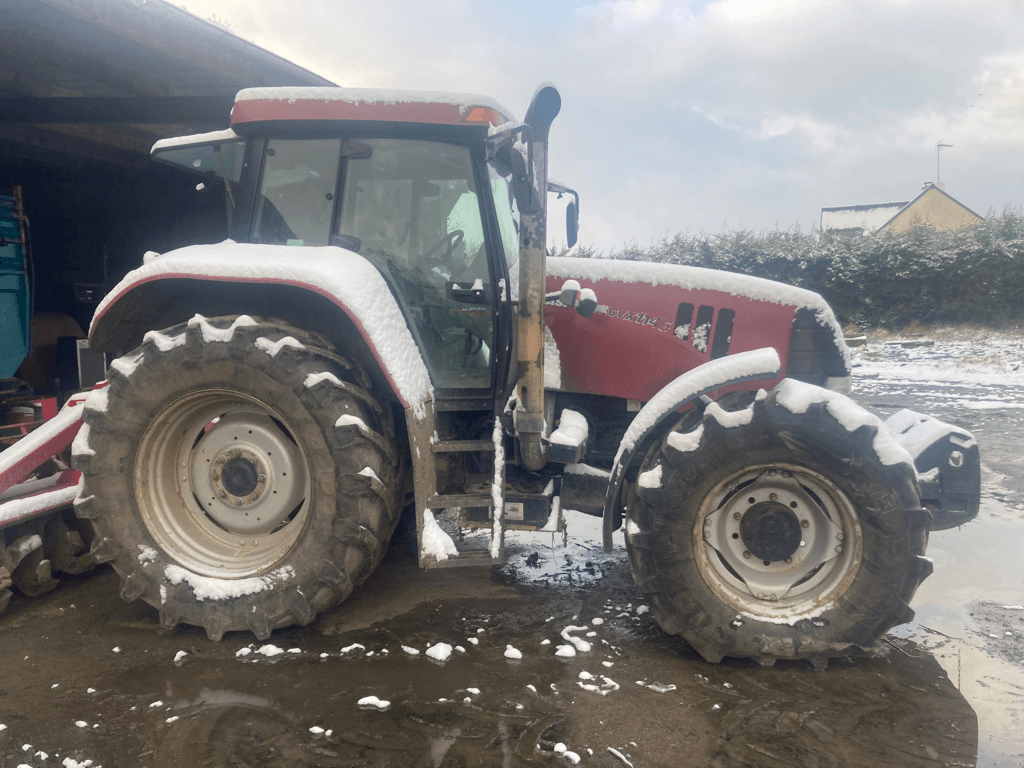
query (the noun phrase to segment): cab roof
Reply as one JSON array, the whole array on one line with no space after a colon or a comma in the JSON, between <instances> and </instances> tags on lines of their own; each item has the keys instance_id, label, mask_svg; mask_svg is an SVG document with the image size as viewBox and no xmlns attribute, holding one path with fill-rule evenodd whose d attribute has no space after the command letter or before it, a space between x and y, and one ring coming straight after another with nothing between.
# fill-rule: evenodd
<instances>
[{"instance_id":1,"label":"cab roof","mask_svg":"<svg viewBox=\"0 0 1024 768\"><path fill-rule=\"evenodd\" d=\"M515 121L510 111L490 98L480 95L445 92L331 87L266 87L245 89L237 93L231 115L232 128L248 124L272 121L362 121L419 123L443 125L496 126Z\"/></svg>"}]
</instances>

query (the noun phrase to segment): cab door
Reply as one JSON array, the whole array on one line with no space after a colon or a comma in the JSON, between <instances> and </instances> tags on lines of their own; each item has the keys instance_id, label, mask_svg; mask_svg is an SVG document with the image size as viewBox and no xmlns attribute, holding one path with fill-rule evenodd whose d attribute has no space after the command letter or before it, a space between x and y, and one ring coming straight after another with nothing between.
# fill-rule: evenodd
<instances>
[{"instance_id":1,"label":"cab door","mask_svg":"<svg viewBox=\"0 0 1024 768\"><path fill-rule=\"evenodd\" d=\"M495 312L497 279L489 253L484 203L470 148L465 145L417 139L370 138L356 140L343 165L340 207L332 243L355 250L379 269L392 287L424 356L435 389L462 391L466 394L491 395L494 387L496 336Z\"/></svg>"}]
</instances>

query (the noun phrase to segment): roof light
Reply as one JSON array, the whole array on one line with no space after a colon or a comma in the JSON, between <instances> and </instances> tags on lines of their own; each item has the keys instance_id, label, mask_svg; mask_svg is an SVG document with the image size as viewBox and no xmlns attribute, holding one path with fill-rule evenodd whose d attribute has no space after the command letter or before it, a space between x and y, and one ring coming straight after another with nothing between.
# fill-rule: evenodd
<instances>
[{"instance_id":1,"label":"roof light","mask_svg":"<svg viewBox=\"0 0 1024 768\"><path fill-rule=\"evenodd\" d=\"M501 118L499 114L495 109L488 107L475 106L470 108L463 119L464 123L488 123L494 126L500 125L504 122Z\"/></svg>"}]
</instances>

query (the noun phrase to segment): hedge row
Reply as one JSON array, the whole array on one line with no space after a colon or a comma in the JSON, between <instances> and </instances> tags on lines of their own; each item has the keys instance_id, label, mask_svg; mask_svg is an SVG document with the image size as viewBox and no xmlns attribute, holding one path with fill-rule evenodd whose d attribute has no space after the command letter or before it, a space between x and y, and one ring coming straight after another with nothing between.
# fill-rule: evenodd
<instances>
[{"instance_id":1,"label":"hedge row","mask_svg":"<svg viewBox=\"0 0 1024 768\"><path fill-rule=\"evenodd\" d=\"M810 289L825 296L842 322L868 327L900 327L913 322L976 322L995 326L1024 320L1024 213L1012 207L980 223L958 231L938 232L925 225L903 233L890 232L853 238L796 230L755 232L743 230L719 234L677 234L644 248L632 243L608 255L612 258L692 265L759 276ZM577 254L596 258L602 255L583 247Z\"/></svg>"}]
</instances>

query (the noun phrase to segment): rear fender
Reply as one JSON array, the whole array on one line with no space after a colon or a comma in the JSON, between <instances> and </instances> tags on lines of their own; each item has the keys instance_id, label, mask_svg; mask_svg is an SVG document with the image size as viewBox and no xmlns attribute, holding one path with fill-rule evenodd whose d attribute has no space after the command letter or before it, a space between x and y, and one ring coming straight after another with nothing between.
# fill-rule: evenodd
<instances>
[{"instance_id":1,"label":"rear fender","mask_svg":"<svg viewBox=\"0 0 1024 768\"><path fill-rule=\"evenodd\" d=\"M380 385L391 391L402 407L421 414L423 402L431 397L432 389L427 369L394 297L380 273L361 256L337 247L298 247L227 243L186 247L149 260L143 266L129 273L99 304L90 329L90 347L103 351L124 353L139 345L147 331L188 321L195 313L212 316L247 314L281 319L305 330L321 334L363 364Z\"/></svg>"},{"instance_id":2,"label":"rear fender","mask_svg":"<svg viewBox=\"0 0 1024 768\"><path fill-rule=\"evenodd\" d=\"M684 406L718 389L731 385L754 381L771 381L780 374L781 363L778 353L773 348L764 348L725 357L706 363L679 376L655 395L636 415L622 438L614 461L603 510L603 547L606 552L611 552L614 521L620 510L620 495L622 482L640 447L646 445L649 438L658 434L664 422Z\"/></svg>"}]
</instances>

